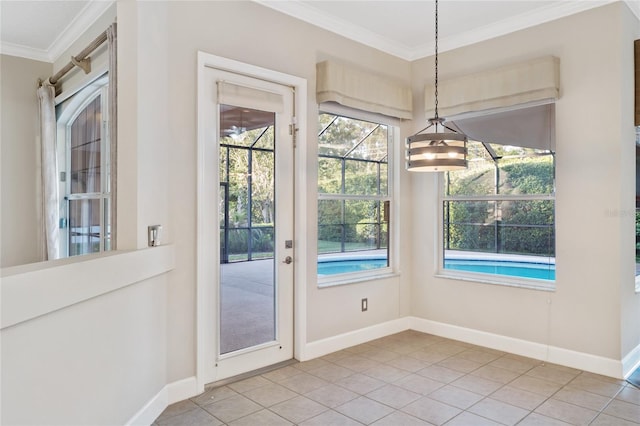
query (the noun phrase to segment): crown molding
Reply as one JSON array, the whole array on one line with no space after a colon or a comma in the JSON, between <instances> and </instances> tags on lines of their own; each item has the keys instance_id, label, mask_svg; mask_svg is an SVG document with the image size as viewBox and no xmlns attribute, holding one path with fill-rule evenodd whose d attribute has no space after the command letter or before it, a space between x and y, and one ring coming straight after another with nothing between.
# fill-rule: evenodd
<instances>
[{"instance_id":1,"label":"crown molding","mask_svg":"<svg viewBox=\"0 0 640 426\"><path fill-rule=\"evenodd\" d=\"M628 6L639 21L640 19L640 0L624 0L624 1Z\"/></svg>"},{"instance_id":2,"label":"crown molding","mask_svg":"<svg viewBox=\"0 0 640 426\"><path fill-rule=\"evenodd\" d=\"M111 0L91 0L76 16L50 45L46 50L5 42L0 42L0 53L8 55L21 57L34 60L53 63L66 51L70 48L75 41L109 9L115 2Z\"/></svg>"},{"instance_id":3,"label":"crown molding","mask_svg":"<svg viewBox=\"0 0 640 426\"><path fill-rule=\"evenodd\" d=\"M406 60L411 61L430 56L434 53L434 42L428 43L412 48L381 36L363 28L355 26L351 23L331 16L297 0L282 1L264 0L253 0L254 2L353 40ZM451 50L504 35L540 24L558 19L621 0L573 0L571 1L559 1L545 7L468 31L452 37L441 38L439 48L440 52ZM636 16L640 19L640 0L622 0L627 4Z\"/></svg>"},{"instance_id":4,"label":"crown molding","mask_svg":"<svg viewBox=\"0 0 640 426\"><path fill-rule=\"evenodd\" d=\"M572 15L608 4L613 3L618 0L597 0L593 1L563 1L513 17L496 22L492 24L464 32L452 37L447 37L440 41L439 51L442 52L459 48L483 41L498 37ZM413 50L413 54L410 60L414 60L426 57L432 55L434 51L434 47L433 43L429 43Z\"/></svg>"},{"instance_id":5,"label":"crown molding","mask_svg":"<svg viewBox=\"0 0 640 426\"><path fill-rule=\"evenodd\" d=\"M358 42L375 48L386 53L405 59L411 58L412 53L412 49L408 47L361 27L355 25L345 20L340 19L323 12L298 0L281 1L263 0L253 0L254 2L292 17Z\"/></svg>"},{"instance_id":6,"label":"crown molding","mask_svg":"<svg viewBox=\"0 0 640 426\"><path fill-rule=\"evenodd\" d=\"M411 61L430 56L435 50L432 42L413 48L397 42L343 20L333 17L297 0L284 1L262 0L253 0L254 2L355 41L375 48L381 51L406 60ZM441 39L439 48L440 52L451 50L500 36L611 3L618 0L600 0L596 1L564 1L555 3L546 7L453 36ZM85 7L46 50L0 41L0 53L45 62L54 62L113 4L114 0L92 0ZM622 0L636 17L640 20L640 0Z\"/></svg>"},{"instance_id":7,"label":"crown molding","mask_svg":"<svg viewBox=\"0 0 640 426\"><path fill-rule=\"evenodd\" d=\"M41 49L37 49L26 46L11 43L3 41L0 44L0 54L19 57L43 62L53 62L49 60L48 51Z\"/></svg>"},{"instance_id":8,"label":"crown molding","mask_svg":"<svg viewBox=\"0 0 640 426\"><path fill-rule=\"evenodd\" d=\"M79 39L88 28L95 23L97 19L105 13L112 5L115 1L105 0L94 0L89 2L52 43L47 50L51 62L55 62L62 54L70 48L75 41Z\"/></svg>"}]
</instances>

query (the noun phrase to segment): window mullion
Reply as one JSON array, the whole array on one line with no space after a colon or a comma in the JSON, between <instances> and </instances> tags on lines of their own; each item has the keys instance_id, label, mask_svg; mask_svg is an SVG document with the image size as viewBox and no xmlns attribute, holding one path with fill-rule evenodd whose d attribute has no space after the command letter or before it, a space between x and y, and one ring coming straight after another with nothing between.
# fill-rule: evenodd
<instances>
[{"instance_id":1,"label":"window mullion","mask_svg":"<svg viewBox=\"0 0 640 426\"><path fill-rule=\"evenodd\" d=\"M69 194L66 198L69 200L83 200L96 199L103 198L108 196L108 193L104 193L96 192L94 193L81 193Z\"/></svg>"},{"instance_id":2,"label":"window mullion","mask_svg":"<svg viewBox=\"0 0 640 426\"><path fill-rule=\"evenodd\" d=\"M501 194L499 195L463 195L443 196L442 201L494 201L496 200L501 201L512 201L545 200L555 200L555 196L550 194Z\"/></svg>"},{"instance_id":3,"label":"window mullion","mask_svg":"<svg viewBox=\"0 0 640 426\"><path fill-rule=\"evenodd\" d=\"M365 195L343 194L318 194L318 200L351 200L358 201L356 200L377 201L384 201L391 200L391 197L388 195Z\"/></svg>"},{"instance_id":4,"label":"window mullion","mask_svg":"<svg viewBox=\"0 0 640 426\"><path fill-rule=\"evenodd\" d=\"M345 158L342 158L341 161L341 194L346 194L346 162Z\"/></svg>"},{"instance_id":5,"label":"window mullion","mask_svg":"<svg viewBox=\"0 0 640 426\"><path fill-rule=\"evenodd\" d=\"M108 166L110 155L109 142L110 136L108 132L110 127L108 124L111 119L109 115L108 89L108 85L101 88L101 116L102 120L101 145L101 182L100 191L104 194L110 194L111 189L107 190L110 177L110 172ZM106 232L106 216L105 211L106 197L101 197L100 204L99 220L100 238L100 246L99 251L102 252L106 250L107 233Z\"/></svg>"}]
</instances>

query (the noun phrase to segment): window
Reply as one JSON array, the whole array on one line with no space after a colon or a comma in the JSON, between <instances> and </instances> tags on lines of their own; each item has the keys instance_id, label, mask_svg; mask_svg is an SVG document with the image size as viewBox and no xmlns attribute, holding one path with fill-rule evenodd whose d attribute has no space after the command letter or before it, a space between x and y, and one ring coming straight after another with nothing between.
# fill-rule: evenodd
<instances>
[{"instance_id":1,"label":"window","mask_svg":"<svg viewBox=\"0 0 640 426\"><path fill-rule=\"evenodd\" d=\"M390 150L393 126L322 112L319 116L318 155L318 274L320 281L334 281L336 277L345 278L344 273L349 277L356 278L390 266L389 245L390 208L392 197Z\"/></svg>"},{"instance_id":2,"label":"window","mask_svg":"<svg viewBox=\"0 0 640 426\"><path fill-rule=\"evenodd\" d=\"M111 249L111 237L110 148L108 130L108 78L104 76L84 88L57 107L58 121L58 139L60 171L61 216L61 254L69 256L73 256L107 251Z\"/></svg>"},{"instance_id":3,"label":"window","mask_svg":"<svg viewBox=\"0 0 640 426\"><path fill-rule=\"evenodd\" d=\"M275 113L226 105L220 105L220 115L222 132L219 146L220 164L219 168L220 186L220 244L221 262L226 263L273 258L275 237L274 227L275 211L274 199L275 167ZM251 124L250 129L230 123L241 123L242 119Z\"/></svg>"},{"instance_id":4,"label":"window","mask_svg":"<svg viewBox=\"0 0 640 426\"><path fill-rule=\"evenodd\" d=\"M555 282L555 226L554 155L551 151L503 145L474 142L469 142L469 169L445 173L442 202L443 244L442 269L448 274L472 275L476 278L491 276L501 278L508 284L510 280L516 283L526 279L544 280L538 285L545 288L545 283Z\"/></svg>"}]
</instances>

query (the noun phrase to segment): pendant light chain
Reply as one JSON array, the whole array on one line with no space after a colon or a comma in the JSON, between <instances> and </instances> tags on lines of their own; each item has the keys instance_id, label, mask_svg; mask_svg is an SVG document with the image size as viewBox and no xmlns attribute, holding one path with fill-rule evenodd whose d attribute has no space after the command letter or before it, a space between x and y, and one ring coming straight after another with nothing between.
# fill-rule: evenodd
<instances>
[{"instance_id":1,"label":"pendant light chain","mask_svg":"<svg viewBox=\"0 0 640 426\"><path fill-rule=\"evenodd\" d=\"M435 117L436 121L439 118L438 113L438 0L435 0ZM436 126L437 129L437 123Z\"/></svg>"},{"instance_id":2,"label":"pendant light chain","mask_svg":"<svg viewBox=\"0 0 640 426\"><path fill-rule=\"evenodd\" d=\"M415 134L406 138L406 163L408 171L429 172L445 172L464 169L468 168L467 153L467 145L468 139L466 135L445 125L445 118L440 118L438 112L439 54L439 25L438 0L435 0L435 38L434 42L435 52L435 80L434 84L435 106L435 116L428 119L429 125ZM429 129L433 129L430 133L425 133Z\"/></svg>"}]
</instances>

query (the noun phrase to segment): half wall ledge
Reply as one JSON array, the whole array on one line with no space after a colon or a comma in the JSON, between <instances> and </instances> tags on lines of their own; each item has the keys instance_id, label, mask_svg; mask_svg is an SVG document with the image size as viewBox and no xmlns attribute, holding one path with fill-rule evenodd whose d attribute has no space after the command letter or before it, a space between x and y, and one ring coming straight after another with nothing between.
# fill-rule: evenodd
<instances>
[{"instance_id":1,"label":"half wall ledge","mask_svg":"<svg viewBox=\"0 0 640 426\"><path fill-rule=\"evenodd\" d=\"M7 268L0 270L0 330L102 295L171 271L175 264L174 245L164 245L156 247L129 251L115 251L106 254L65 259Z\"/></svg>"}]
</instances>

